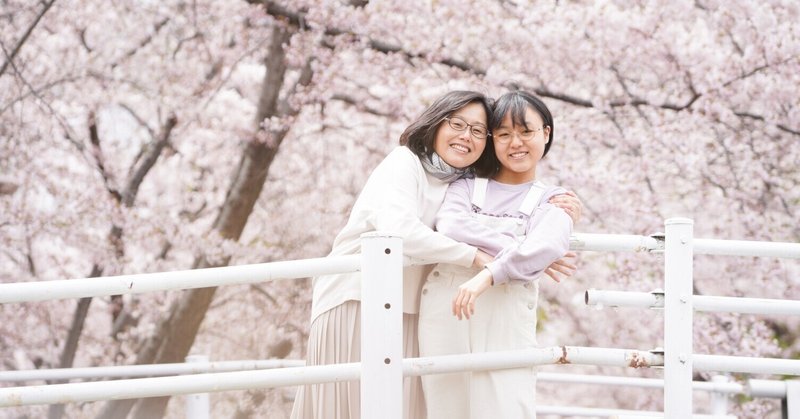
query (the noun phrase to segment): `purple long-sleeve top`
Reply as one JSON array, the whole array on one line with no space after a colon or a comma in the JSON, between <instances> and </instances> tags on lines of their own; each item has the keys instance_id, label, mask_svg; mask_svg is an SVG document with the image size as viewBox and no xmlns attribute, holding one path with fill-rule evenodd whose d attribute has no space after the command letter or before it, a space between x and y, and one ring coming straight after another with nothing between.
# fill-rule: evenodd
<instances>
[{"instance_id":1,"label":"purple long-sleeve top","mask_svg":"<svg viewBox=\"0 0 800 419\"><path fill-rule=\"evenodd\" d=\"M569 251L569 240L572 230L572 220L565 211L547 202L550 197L567 192L563 188L551 186L547 187L538 206L529 217L519 211L532 183L518 184L505 184L489 180L483 207L473 209L472 200L474 179L460 179L450 184L436 219L436 230L458 241L472 245L495 257L494 261L485 266L491 271L495 284L501 284L511 280L532 281L552 263L564 256ZM475 212L485 215L500 217L514 217L524 221L526 234L521 242L510 232L499 232L482 223L471 215Z\"/></svg>"}]
</instances>

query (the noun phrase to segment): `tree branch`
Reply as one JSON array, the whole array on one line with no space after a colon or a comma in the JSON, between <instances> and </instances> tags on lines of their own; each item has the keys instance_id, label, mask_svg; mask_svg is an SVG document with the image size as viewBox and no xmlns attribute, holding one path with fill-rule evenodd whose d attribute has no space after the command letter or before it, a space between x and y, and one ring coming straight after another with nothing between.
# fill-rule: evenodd
<instances>
[{"instance_id":1,"label":"tree branch","mask_svg":"<svg viewBox=\"0 0 800 419\"><path fill-rule=\"evenodd\" d=\"M285 21L298 28L305 28L309 27L304 17L306 13L292 11L269 0L246 0L249 4L263 4L267 14ZM588 108L596 108L592 101L561 93L554 92L544 87L538 87L527 86L515 83L509 83L504 86L512 90L524 89L535 92L539 96L557 100L577 106ZM613 107L640 106L644 105L679 111L689 108L701 95L693 94L691 98L684 104L665 103L661 104L654 104L642 99L633 97L629 100L612 101L609 105ZM376 51L388 54L393 53L402 55L409 59L429 59L425 54L410 52L405 50L400 47L384 41L366 37L366 43L368 47ZM453 67L477 76L486 76L486 70L473 64L451 58L445 57L431 62ZM332 36L348 35L357 38L365 38L355 32L333 27L326 27L321 29L325 35ZM334 46L328 42L325 46L333 50Z\"/></svg>"},{"instance_id":2,"label":"tree branch","mask_svg":"<svg viewBox=\"0 0 800 419\"><path fill-rule=\"evenodd\" d=\"M129 113L137 122L140 126L147 130L151 138L155 139L156 135L155 131L148 125L146 121L135 112L131 107L124 103L119 103L119 105Z\"/></svg>"},{"instance_id":3,"label":"tree branch","mask_svg":"<svg viewBox=\"0 0 800 419\"><path fill-rule=\"evenodd\" d=\"M742 118L747 118L756 120L761 121L766 121L765 117L747 112L734 112L735 115ZM776 127L781 130L788 133L800 136L800 129L794 129L782 124L776 124Z\"/></svg>"},{"instance_id":4,"label":"tree branch","mask_svg":"<svg viewBox=\"0 0 800 419\"><path fill-rule=\"evenodd\" d=\"M154 32L148 35L143 39L134 47L129 50L120 58L112 63L111 62L110 68L114 68L120 64L123 61L131 57L136 54L139 50L149 44L153 39L155 34L156 34L169 22L170 18L168 17L158 22L154 25Z\"/></svg>"},{"instance_id":5,"label":"tree branch","mask_svg":"<svg viewBox=\"0 0 800 419\"><path fill-rule=\"evenodd\" d=\"M372 107L367 106L363 103L348 95L338 93L331 95L331 100L337 100L347 104L355 107L360 111L379 116L389 117L393 117L394 115L388 112L383 111Z\"/></svg>"},{"instance_id":6,"label":"tree branch","mask_svg":"<svg viewBox=\"0 0 800 419\"><path fill-rule=\"evenodd\" d=\"M678 112L690 109L697 100L701 98L702 94L696 91L690 86L690 95L684 103L656 103L634 96L626 100L614 100L607 104L612 108L631 106L637 107L644 106L669 110ZM304 17L306 12L298 11L293 11L270 0L244 0L251 4L264 5L266 13L300 29L305 29L310 27ZM536 87L515 83L507 83L504 87L514 90L529 90L542 97L556 100L576 106L587 108L598 108L592 101L567 94L553 91L544 86ZM384 41L366 37L366 45L373 50L387 54L392 53L400 54L409 59L428 59L425 54L406 51L400 47ZM477 76L486 76L486 70L470 63L445 57L431 62L453 67ZM352 31L332 27L323 27L322 31L325 35L334 36L348 35L360 40L365 37ZM781 130L796 135L800 135L800 131L793 129L781 124L776 125ZM765 118L757 115L747 114L748 117L763 120ZM745 75L745 77L762 70L762 68L757 68L752 72ZM333 49L333 43L323 43L327 47Z\"/></svg>"},{"instance_id":7,"label":"tree branch","mask_svg":"<svg viewBox=\"0 0 800 419\"><path fill-rule=\"evenodd\" d=\"M35 88L23 79L24 83L29 89L29 91L15 98L3 106L0 110L0 115L4 114L9 109L15 104L31 96L35 97L38 99L43 100L40 95L43 91L62 84L72 82L76 82L82 80L84 76L69 76L54 81L48 82L37 88ZM12 68L15 68L12 62Z\"/></svg>"},{"instance_id":8,"label":"tree branch","mask_svg":"<svg viewBox=\"0 0 800 419\"><path fill-rule=\"evenodd\" d=\"M171 132L177 123L177 119L174 114L169 116L154 144L150 145L146 153L144 158L134 171L128 182L122 194L122 204L127 207L132 206L142 181L151 168L153 167L165 147L170 143Z\"/></svg>"},{"instance_id":9,"label":"tree branch","mask_svg":"<svg viewBox=\"0 0 800 419\"><path fill-rule=\"evenodd\" d=\"M0 196L5 195L10 195L14 194L19 187L19 183L16 179L6 176L0 176Z\"/></svg>"},{"instance_id":10,"label":"tree branch","mask_svg":"<svg viewBox=\"0 0 800 419\"><path fill-rule=\"evenodd\" d=\"M100 142L97 124L96 116L94 112L91 110L87 118L88 122L89 136L90 143L92 147L91 153L94 158L95 165L99 172L109 193L117 202L121 202L121 195L118 189L112 186L113 181L112 176L105 167L103 154Z\"/></svg>"},{"instance_id":11,"label":"tree branch","mask_svg":"<svg viewBox=\"0 0 800 419\"><path fill-rule=\"evenodd\" d=\"M251 4L263 4L267 14L286 21L293 26L303 29L311 27L305 19L305 13L292 11L269 0L244 0ZM430 59L426 55L418 53L409 52L404 50L400 47L384 41L371 38L366 38L367 44L371 49L387 54L394 53L402 54L408 59ZM468 63L450 58L443 58L432 62L443 64L460 69L463 71L482 76L486 74L486 70L477 67ZM331 27L322 28L325 35L332 36L348 35L357 38L363 38L363 36L352 31ZM333 48L332 44L326 44L326 47Z\"/></svg>"},{"instance_id":12,"label":"tree branch","mask_svg":"<svg viewBox=\"0 0 800 419\"><path fill-rule=\"evenodd\" d=\"M0 76L2 76L10 64L11 64L34 29L38 24L42 18L55 2L55 0L51 0L45 3L43 8L14 47L10 54L6 54L6 60L0 69Z\"/></svg>"}]
</instances>

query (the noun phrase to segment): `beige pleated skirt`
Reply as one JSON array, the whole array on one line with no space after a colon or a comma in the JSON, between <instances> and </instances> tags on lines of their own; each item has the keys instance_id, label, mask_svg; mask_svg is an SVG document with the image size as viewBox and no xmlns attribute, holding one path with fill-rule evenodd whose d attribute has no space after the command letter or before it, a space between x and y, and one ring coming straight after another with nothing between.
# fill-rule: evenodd
<instances>
[{"instance_id":1,"label":"beige pleated skirt","mask_svg":"<svg viewBox=\"0 0 800 419\"><path fill-rule=\"evenodd\" d=\"M360 301L348 301L318 316L311 325L308 344L307 365L317 365L360 362ZM360 384L357 380L349 382L329 383L301 386L298 390L291 415L291 419L360 419ZM404 419L425 419L425 406L420 377L404 377ZM418 357L418 315L404 313L403 324L404 348L404 357Z\"/></svg>"}]
</instances>

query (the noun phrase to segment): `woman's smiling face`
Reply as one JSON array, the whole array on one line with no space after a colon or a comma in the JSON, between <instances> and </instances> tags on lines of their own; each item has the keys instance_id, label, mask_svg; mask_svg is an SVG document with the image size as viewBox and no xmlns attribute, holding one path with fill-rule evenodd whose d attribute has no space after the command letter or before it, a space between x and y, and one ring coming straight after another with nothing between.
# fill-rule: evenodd
<instances>
[{"instance_id":1,"label":"woman's smiling face","mask_svg":"<svg viewBox=\"0 0 800 419\"><path fill-rule=\"evenodd\" d=\"M453 167L463 169L475 163L481 155L486 145L486 138L476 138L471 132L477 128L482 128L485 132L487 128L487 116L482 103L475 102L469 104L454 112L450 115L451 121L445 120L441 122L438 128L434 142L434 151L448 164ZM462 123L467 124L460 131L453 128L452 124L457 126Z\"/></svg>"}]
</instances>

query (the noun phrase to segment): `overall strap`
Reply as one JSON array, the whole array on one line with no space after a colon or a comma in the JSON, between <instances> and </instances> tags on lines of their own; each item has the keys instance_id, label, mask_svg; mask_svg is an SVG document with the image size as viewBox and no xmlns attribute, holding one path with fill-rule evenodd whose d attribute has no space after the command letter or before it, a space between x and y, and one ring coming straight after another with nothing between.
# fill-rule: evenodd
<instances>
[{"instance_id":1,"label":"overall strap","mask_svg":"<svg viewBox=\"0 0 800 419\"><path fill-rule=\"evenodd\" d=\"M479 208L483 208L485 201L486 193L488 186L488 178L475 177L474 180L473 190L471 202L473 205Z\"/></svg>"},{"instance_id":2,"label":"overall strap","mask_svg":"<svg viewBox=\"0 0 800 419\"><path fill-rule=\"evenodd\" d=\"M539 204L542 197L544 193L547 189L547 186L541 182L535 181L531 187L521 205L519 211L520 212L530 217L536 208Z\"/></svg>"}]
</instances>

